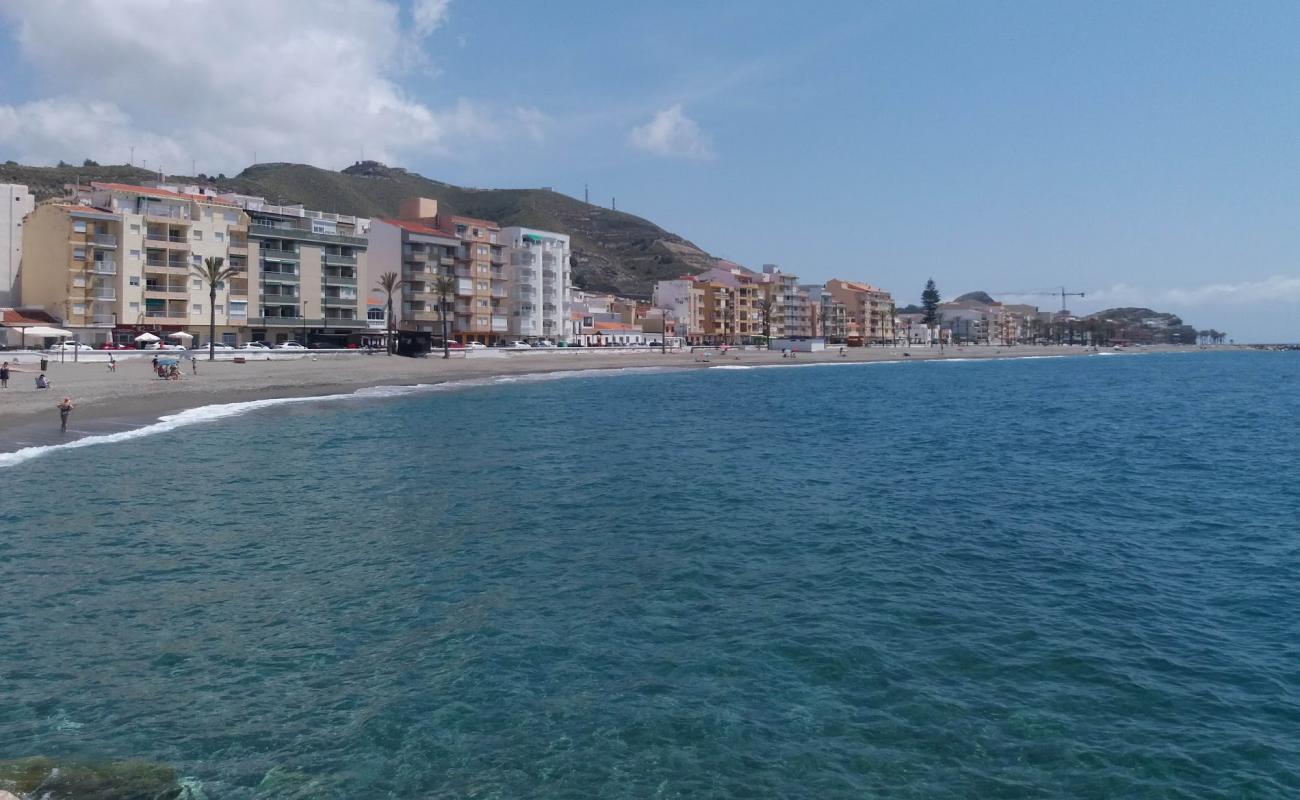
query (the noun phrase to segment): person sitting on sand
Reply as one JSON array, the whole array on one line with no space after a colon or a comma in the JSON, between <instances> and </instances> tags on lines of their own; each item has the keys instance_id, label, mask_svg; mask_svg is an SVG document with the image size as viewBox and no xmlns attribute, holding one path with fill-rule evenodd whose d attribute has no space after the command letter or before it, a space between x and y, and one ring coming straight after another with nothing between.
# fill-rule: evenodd
<instances>
[{"instance_id":1,"label":"person sitting on sand","mask_svg":"<svg viewBox=\"0 0 1300 800\"><path fill-rule=\"evenodd\" d=\"M37 390L49 389L51 385L44 373L40 373L35 380Z\"/></svg>"},{"instance_id":2,"label":"person sitting on sand","mask_svg":"<svg viewBox=\"0 0 1300 800\"><path fill-rule=\"evenodd\" d=\"M74 407L69 397L64 397L62 401L57 406L60 412L61 422L61 432L65 433L67 429L67 424L69 416Z\"/></svg>"}]
</instances>

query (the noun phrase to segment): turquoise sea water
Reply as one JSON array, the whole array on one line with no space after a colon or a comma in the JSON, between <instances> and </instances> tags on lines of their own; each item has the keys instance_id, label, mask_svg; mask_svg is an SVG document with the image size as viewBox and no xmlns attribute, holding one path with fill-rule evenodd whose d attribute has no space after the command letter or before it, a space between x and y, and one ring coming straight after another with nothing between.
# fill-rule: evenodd
<instances>
[{"instance_id":1,"label":"turquoise sea water","mask_svg":"<svg viewBox=\"0 0 1300 800\"><path fill-rule=\"evenodd\" d=\"M1288 354L1233 353L622 374L491 385L387 399L286 405L125 442L60 451L0 471L0 759L34 754L153 758L201 780L209 798L304 797L1291 798L1300 793L1300 360Z\"/></svg>"}]
</instances>

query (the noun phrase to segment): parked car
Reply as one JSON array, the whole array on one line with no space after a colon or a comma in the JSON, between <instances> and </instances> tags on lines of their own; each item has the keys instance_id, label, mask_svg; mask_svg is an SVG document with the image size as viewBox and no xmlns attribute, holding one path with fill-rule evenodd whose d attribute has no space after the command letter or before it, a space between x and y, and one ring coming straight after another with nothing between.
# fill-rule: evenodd
<instances>
[{"instance_id":1,"label":"parked car","mask_svg":"<svg viewBox=\"0 0 1300 800\"><path fill-rule=\"evenodd\" d=\"M307 348L303 345L294 341L286 341L276 345L275 349L294 350L306 350Z\"/></svg>"},{"instance_id":2,"label":"parked car","mask_svg":"<svg viewBox=\"0 0 1300 800\"><path fill-rule=\"evenodd\" d=\"M532 346L526 342L521 340L504 342L502 346L511 349L531 349Z\"/></svg>"},{"instance_id":3,"label":"parked car","mask_svg":"<svg viewBox=\"0 0 1300 800\"><path fill-rule=\"evenodd\" d=\"M548 340L540 340L531 345L536 348L555 348L556 344Z\"/></svg>"},{"instance_id":4,"label":"parked car","mask_svg":"<svg viewBox=\"0 0 1300 800\"><path fill-rule=\"evenodd\" d=\"M132 350L136 349L129 345L112 342L105 342L100 348L101 350L110 351Z\"/></svg>"},{"instance_id":5,"label":"parked car","mask_svg":"<svg viewBox=\"0 0 1300 800\"><path fill-rule=\"evenodd\" d=\"M264 342L258 341L252 341L246 343L238 348L240 350L267 350L272 348Z\"/></svg>"},{"instance_id":6,"label":"parked car","mask_svg":"<svg viewBox=\"0 0 1300 800\"><path fill-rule=\"evenodd\" d=\"M466 348L470 350L484 350L488 349L486 345L480 342L470 342L465 345Z\"/></svg>"},{"instance_id":7,"label":"parked car","mask_svg":"<svg viewBox=\"0 0 1300 800\"><path fill-rule=\"evenodd\" d=\"M232 351L236 348L228 344L217 342L213 342L210 346L216 350ZM202 345L200 349L208 349L209 345Z\"/></svg>"},{"instance_id":8,"label":"parked car","mask_svg":"<svg viewBox=\"0 0 1300 800\"><path fill-rule=\"evenodd\" d=\"M63 341L49 348L50 352L72 352L76 351L85 352L94 352L95 348L86 344L68 341Z\"/></svg>"}]
</instances>

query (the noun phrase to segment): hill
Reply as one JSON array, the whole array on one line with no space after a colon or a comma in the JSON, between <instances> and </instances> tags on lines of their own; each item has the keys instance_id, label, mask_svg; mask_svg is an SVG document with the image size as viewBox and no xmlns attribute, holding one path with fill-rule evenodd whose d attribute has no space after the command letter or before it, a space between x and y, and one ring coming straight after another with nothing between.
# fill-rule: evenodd
<instances>
[{"instance_id":1,"label":"hill","mask_svg":"<svg viewBox=\"0 0 1300 800\"><path fill-rule=\"evenodd\" d=\"M338 172L305 165L280 163L254 165L235 176L168 176L166 180L209 185L216 189L261 196L280 204L301 203L310 208L369 217L394 216L400 199L416 195L438 199L440 211L492 220L504 225L520 225L568 233L572 241L574 282L580 288L648 298L656 280L697 273L712 266L714 258L691 242L635 215L591 205L549 189L480 189L461 187L374 162L361 162ZM0 183L20 183L28 185L39 201L61 196L64 184L109 181L134 183L157 178L157 173L126 165L31 167L8 162L0 166Z\"/></svg>"},{"instance_id":2,"label":"hill","mask_svg":"<svg viewBox=\"0 0 1300 800\"><path fill-rule=\"evenodd\" d=\"M1112 330L1115 337L1137 342L1194 344L1199 339L1196 328L1186 324L1176 315L1139 307L1122 307L1106 309L1086 316L1084 320L1094 320Z\"/></svg>"},{"instance_id":3,"label":"hill","mask_svg":"<svg viewBox=\"0 0 1300 800\"><path fill-rule=\"evenodd\" d=\"M974 302L988 305L992 305L996 302L992 296L982 291L973 291L961 295L957 297L955 302Z\"/></svg>"}]
</instances>

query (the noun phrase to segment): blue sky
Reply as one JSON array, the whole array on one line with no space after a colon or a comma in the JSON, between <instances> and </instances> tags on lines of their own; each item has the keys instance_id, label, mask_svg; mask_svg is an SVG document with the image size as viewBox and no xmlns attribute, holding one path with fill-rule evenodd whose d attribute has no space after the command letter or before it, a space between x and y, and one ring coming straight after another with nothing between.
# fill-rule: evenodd
<instances>
[{"instance_id":1,"label":"blue sky","mask_svg":"<svg viewBox=\"0 0 1300 800\"><path fill-rule=\"evenodd\" d=\"M1292 3L705 3L631 4L349 0L267 6L242 1L184 6L203 45L178 65L126 26L86 13L96 0L58 8L65 0L7 0L0 57L16 68L0 81L0 157L31 161L111 157L128 142L183 171L236 172L251 160L304 160L337 169L365 152L441 180L476 186L548 186L580 197L586 182L595 201L646 216L714 253L754 266L771 261L812 280L841 276L869 280L912 302L930 275L948 297L974 288L1007 293L1064 285L1090 293L1077 309L1136 304L1179 312L1198 327L1218 327L1243 340L1296 340L1300 306L1300 103L1300 5ZM76 49L68 18L86 19L86 39L111 48L116 69L39 55L35 41ZM66 130L67 109L92 104L105 124L98 135ZM160 68L179 77L142 83L175 104L165 115L137 87ZM122 0L139 20L164 14L168 0ZM253 124L272 103L283 113L270 124Z\"/></svg>"}]
</instances>

